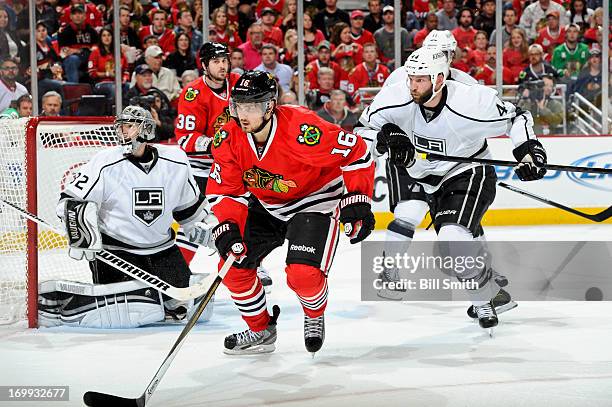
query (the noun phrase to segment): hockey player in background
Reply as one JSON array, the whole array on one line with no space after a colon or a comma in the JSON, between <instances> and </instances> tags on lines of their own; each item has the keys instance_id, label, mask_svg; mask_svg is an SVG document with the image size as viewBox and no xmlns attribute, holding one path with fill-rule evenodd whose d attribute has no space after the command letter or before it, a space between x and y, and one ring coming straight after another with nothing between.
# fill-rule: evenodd
<instances>
[{"instance_id":1,"label":"hockey player in background","mask_svg":"<svg viewBox=\"0 0 612 407\"><path fill-rule=\"evenodd\" d=\"M86 295L58 293L41 294L41 323L104 328L121 328L134 327L164 320L165 313L179 319L184 317L190 304L164 297L160 294L107 264L95 259L95 252L104 249L158 277L176 287L189 287L191 273L176 244L172 224L175 220L186 229L197 228L196 223L204 217L205 198L197 187L185 153L176 147L148 144L155 138L155 123L149 111L137 106L127 106L116 119L115 127L120 144L103 150L80 168L78 173L61 194L56 213L64 222L68 232L69 256L77 260L88 259L94 284L93 292L105 292L99 295Z\"/></svg>"},{"instance_id":2,"label":"hockey player in background","mask_svg":"<svg viewBox=\"0 0 612 407\"><path fill-rule=\"evenodd\" d=\"M175 137L179 145L185 152L190 153L189 160L194 172L194 176L200 189L204 194L212 161L211 150L211 144L214 134L225 124L230 120L229 101L231 90L240 75L229 71L229 50L226 44L211 42L207 42L200 47L199 55L204 75L184 87L179 98L178 111L175 128ZM179 229L177 236L177 243L189 265L197 250L198 245L190 242L190 238L186 236L183 229ZM272 281L265 270L259 267L260 276L265 286L271 285Z\"/></svg>"},{"instance_id":3,"label":"hockey player in background","mask_svg":"<svg viewBox=\"0 0 612 407\"><path fill-rule=\"evenodd\" d=\"M450 162L415 159L415 151L476 158L486 158L490 156L485 138L507 134L515 145L514 156L521 163L515 170L519 178L524 181L540 179L545 174L546 153L533 132L533 121L529 112L519 111L514 105L500 100L494 90L480 85L466 85L457 81L448 81L448 62L443 52L423 46L409 57L405 64L410 88L400 82L385 88L376 96L385 102L383 107L372 105L364 112L365 126L359 133L372 137L376 134L376 151L380 154L388 153L392 164L406 167L411 178L423 187L439 241L450 241L450 250L461 249L477 250L478 244L452 246L453 242L469 242L478 240L482 233L481 220L494 198L496 178L494 167L480 164L459 164ZM460 278L465 281L477 282L481 289L469 291L476 314L482 327L489 328L498 324L497 314L490 300L499 292L499 286L493 277L491 267L469 269ZM477 253L463 253L476 257Z\"/></svg>"},{"instance_id":4,"label":"hockey player in background","mask_svg":"<svg viewBox=\"0 0 612 407\"><path fill-rule=\"evenodd\" d=\"M288 286L296 293L304 312L304 337L306 349L313 354L322 347L325 333L324 316L328 295L327 275L331 266L339 234L339 222L343 222L352 244L366 238L375 226L370 204L373 191L374 165L364 139L319 118L316 114L304 108L290 105L277 106L277 82L268 72L248 71L242 75L232 91L230 110L234 119L215 134L212 149L214 160L206 193L220 224L212 231L216 246L223 259L231 252L238 259L223 280L249 328L226 337L224 352L230 354L247 354L271 352L275 349L277 306L271 318L267 310L265 293L255 271L259 260L288 240L285 272Z\"/></svg>"},{"instance_id":5,"label":"hockey player in background","mask_svg":"<svg viewBox=\"0 0 612 407\"><path fill-rule=\"evenodd\" d=\"M407 251L413 238L415 230L425 217L429 209L425 192L422 186L410 177L406 167L393 165L390 160L386 160L385 164L389 193L390 210L394 215L394 219L387 227L386 241L389 243L385 249L386 255L392 255L396 252L402 253ZM455 54L457 43L451 32L447 30L432 30L424 40L423 47L441 51L446 55L449 74L447 80L454 80L469 86L478 83L473 77L450 66ZM379 131L385 123L385 119L372 118L376 111L380 112L385 110L389 104L384 93L375 98L370 108L363 112L360 122L364 124L367 133L367 129ZM399 87L404 88L405 102L410 102L413 98L406 90L411 85L405 65L394 71L385 82L384 87L400 83ZM501 288L493 301L497 311L501 313L511 309L517 306L507 291ZM392 290L384 288L378 291L378 295L384 298L398 300L404 295L405 289ZM390 268L384 271L381 276L383 281L398 281L400 277L397 269ZM498 274L493 270L493 274L500 287L507 286L507 278ZM476 318L476 313L471 305L467 312L470 317ZM484 232L480 232L478 238L484 240ZM355 132L359 133L364 129L356 128Z\"/></svg>"}]
</instances>

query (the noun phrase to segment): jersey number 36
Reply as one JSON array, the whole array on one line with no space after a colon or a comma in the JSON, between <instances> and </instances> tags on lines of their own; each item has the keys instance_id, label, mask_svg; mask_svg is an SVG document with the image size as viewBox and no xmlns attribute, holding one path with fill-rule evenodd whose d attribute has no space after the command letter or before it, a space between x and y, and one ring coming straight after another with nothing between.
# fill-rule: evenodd
<instances>
[{"instance_id":1,"label":"jersey number 36","mask_svg":"<svg viewBox=\"0 0 612 407\"><path fill-rule=\"evenodd\" d=\"M189 115L179 114L178 117L177 123L176 125L177 129L181 129L188 130L188 131L195 130L195 116L193 115Z\"/></svg>"}]
</instances>

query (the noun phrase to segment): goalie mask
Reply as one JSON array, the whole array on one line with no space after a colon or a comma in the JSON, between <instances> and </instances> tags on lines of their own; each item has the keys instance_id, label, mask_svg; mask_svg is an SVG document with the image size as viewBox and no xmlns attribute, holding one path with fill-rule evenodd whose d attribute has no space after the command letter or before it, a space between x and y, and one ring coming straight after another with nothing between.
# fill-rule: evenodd
<instances>
[{"instance_id":1,"label":"goalie mask","mask_svg":"<svg viewBox=\"0 0 612 407\"><path fill-rule=\"evenodd\" d=\"M152 117L151 113L147 110L139 106L127 106L116 119L115 124L115 129L119 138L120 142L123 147L123 154L126 156L132 155L144 143L154 140L156 124Z\"/></svg>"}]
</instances>

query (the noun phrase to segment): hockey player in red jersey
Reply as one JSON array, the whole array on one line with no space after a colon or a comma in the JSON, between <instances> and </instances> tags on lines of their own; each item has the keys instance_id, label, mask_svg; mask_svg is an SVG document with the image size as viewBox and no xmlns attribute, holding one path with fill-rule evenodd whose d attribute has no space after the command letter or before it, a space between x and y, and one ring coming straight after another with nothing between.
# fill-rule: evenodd
<instances>
[{"instance_id":1,"label":"hockey player in red jersey","mask_svg":"<svg viewBox=\"0 0 612 407\"><path fill-rule=\"evenodd\" d=\"M229 50L225 44L208 42L201 47L199 54L204 72L203 76L191 82L183 89L179 98L178 109L178 114L175 124L175 138L182 149L190 155L190 163L193 169L196 181L202 192L205 191L212 158L210 149L214 134L225 124L230 120L229 107L230 89L236 82L240 75L233 73L229 73ZM198 246L187 239L181 229L177 236L177 243L189 265L193 258ZM199 152L203 154L192 155Z\"/></svg>"},{"instance_id":2,"label":"hockey player in red jersey","mask_svg":"<svg viewBox=\"0 0 612 407\"><path fill-rule=\"evenodd\" d=\"M365 239L375 227L370 203L373 190L374 165L366 143L361 137L344 131L339 127L324 121L307 109L291 105L277 106L277 83L270 74L258 71L246 71L231 91L230 110L235 121L228 123L215 135L212 149L214 160L206 193L220 224L212 231L216 247L223 258L232 253L238 259L227 273L224 282L248 327L245 331L226 336L224 352L230 354L247 354L272 352L275 348L278 307L274 307L272 318L267 311L265 293L254 269L259 260L289 240L285 269L288 286L296 293L304 311L304 337L306 349L313 354L321 348L324 340L324 314L328 295L327 278L338 239L340 222L344 223L346 233L354 244Z\"/></svg>"}]
</instances>

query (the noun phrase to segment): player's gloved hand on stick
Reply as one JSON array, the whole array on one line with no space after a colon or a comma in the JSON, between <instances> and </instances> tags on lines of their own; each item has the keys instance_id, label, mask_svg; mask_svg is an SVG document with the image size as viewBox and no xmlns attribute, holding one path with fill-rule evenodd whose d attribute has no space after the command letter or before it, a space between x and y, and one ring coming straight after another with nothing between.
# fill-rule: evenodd
<instances>
[{"instance_id":1,"label":"player's gloved hand on stick","mask_svg":"<svg viewBox=\"0 0 612 407\"><path fill-rule=\"evenodd\" d=\"M375 219L371 209L371 199L367 195L356 193L349 193L342 198L340 202L340 221L344 224L345 234L349 237L352 244L357 243L365 239L372 231L375 225Z\"/></svg>"},{"instance_id":2,"label":"player's gloved hand on stick","mask_svg":"<svg viewBox=\"0 0 612 407\"><path fill-rule=\"evenodd\" d=\"M210 154L212 145L213 138L205 135L201 135L196 139L195 144L195 151L197 152L201 152L206 154Z\"/></svg>"},{"instance_id":3,"label":"player's gloved hand on stick","mask_svg":"<svg viewBox=\"0 0 612 407\"><path fill-rule=\"evenodd\" d=\"M235 262L240 263L246 255L247 250L242 237L239 227L236 223L229 221L225 221L216 226L213 230L212 237L215 241L215 245L221 256L225 258L230 253L234 255L236 259Z\"/></svg>"},{"instance_id":4,"label":"player's gloved hand on stick","mask_svg":"<svg viewBox=\"0 0 612 407\"><path fill-rule=\"evenodd\" d=\"M520 164L514 168L516 174L521 181L529 181L542 179L547 171L544 166L547 162L547 157L546 152L541 143L537 140L530 139L517 147L512 151L515 158Z\"/></svg>"},{"instance_id":5,"label":"player's gloved hand on stick","mask_svg":"<svg viewBox=\"0 0 612 407\"><path fill-rule=\"evenodd\" d=\"M413 165L415 161L415 148L405 132L398 126L392 123L384 124L377 135L377 141L376 148L379 153L383 154L388 151L389 155L389 159L392 164L400 166L409 167Z\"/></svg>"}]
</instances>

